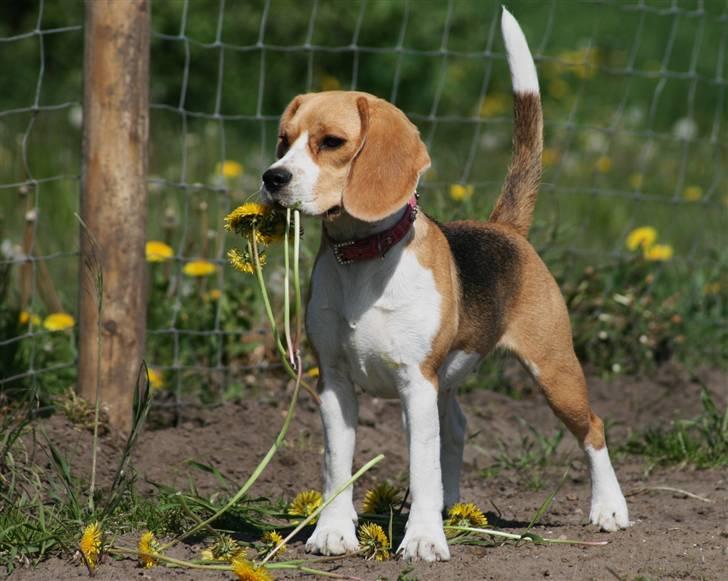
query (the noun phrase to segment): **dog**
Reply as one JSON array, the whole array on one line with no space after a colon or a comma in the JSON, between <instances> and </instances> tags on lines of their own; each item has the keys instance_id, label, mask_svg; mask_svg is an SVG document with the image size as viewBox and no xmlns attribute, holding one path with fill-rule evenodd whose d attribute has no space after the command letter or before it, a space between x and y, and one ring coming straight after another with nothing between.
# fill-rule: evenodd
<instances>
[{"instance_id":1,"label":"dog","mask_svg":"<svg viewBox=\"0 0 728 581\"><path fill-rule=\"evenodd\" d=\"M319 388L324 435L324 498L328 498L351 477L358 409L355 385L376 397L400 397L410 457L409 480L411 504L405 535L398 551L406 560L449 560L449 549L443 529L442 510L458 502L466 420L456 398L456 389L489 351L503 349L515 354L538 384L554 412L577 438L589 462L592 486L590 522L609 532L629 526L628 510L606 448L602 421L590 408L583 371L574 353L568 312L556 282L526 238L532 219L541 173L543 119L536 68L523 32L514 17L504 7L501 22L514 93L514 152L502 190L488 221L464 221L440 224L417 210L416 185L431 161L417 129L396 106L367 93L335 91L295 96L282 115L275 163L262 175L262 195L265 203L294 208L323 220L321 244L313 270L305 324L320 367ZM351 486L323 510L305 549L326 555L338 555L358 549Z\"/></svg>"}]
</instances>

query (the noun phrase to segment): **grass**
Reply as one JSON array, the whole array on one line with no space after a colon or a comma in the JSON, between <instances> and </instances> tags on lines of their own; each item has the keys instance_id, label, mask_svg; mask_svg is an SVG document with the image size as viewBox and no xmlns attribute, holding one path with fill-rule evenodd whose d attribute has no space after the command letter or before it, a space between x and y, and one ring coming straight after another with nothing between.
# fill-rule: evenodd
<instances>
[{"instance_id":1,"label":"grass","mask_svg":"<svg viewBox=\"0 0 728 581\"><path fill-rule=\"evenodd\" d=\"M728 466L728 403L723 411L718 407L707 388L703 386L701 393L702 412L697 417L687 420L675 420L670 426L653 428L632 435L623 448L627 453L643 456L647 460L650 471L654 466L676 465L683 467L689 465L699 468L707 468Z\"/></svg>"}]
</instances>

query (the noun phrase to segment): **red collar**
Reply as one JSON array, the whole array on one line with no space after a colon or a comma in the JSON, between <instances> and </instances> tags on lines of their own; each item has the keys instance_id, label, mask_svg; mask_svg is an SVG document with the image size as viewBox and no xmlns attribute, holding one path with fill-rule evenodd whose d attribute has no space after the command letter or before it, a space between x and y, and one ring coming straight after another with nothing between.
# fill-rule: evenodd
<instances>
[{"instance_id":1,"label":"red collar","mask_svg":"<svg viewBox=\"0 0 728 581\"><path fill-rule=\"evenodd\" d=\"M417 202L418 194L415 194L408 202L404 213L395 225L385 231L360 239L341 241L335 241L329 234L324 225L324 235L331 246L335 257L339 264L348 264L378 258L383 258L388 251L406 236L412 226L417 214Z\"/></svg>"}]
</instances>

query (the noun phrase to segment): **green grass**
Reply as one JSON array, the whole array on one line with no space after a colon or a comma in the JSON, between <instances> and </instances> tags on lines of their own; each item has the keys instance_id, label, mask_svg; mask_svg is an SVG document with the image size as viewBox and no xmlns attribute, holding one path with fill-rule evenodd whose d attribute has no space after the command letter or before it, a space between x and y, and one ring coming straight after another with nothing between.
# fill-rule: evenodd
<instances>
[{"instance_id":1,"label":"green grass","mask_svg":"<svg viewBox=\"0 0 728 581\"><path fill-rule=\"evenodd\" d=\"M707 468L728 466L728 404L724 411L718 407L707 389L704 386L701 393L702 413L693 419L676 420L666 427L656 427L632 435L622 449L628 453L643 456L651 467L658 465L694 466L698 468Z\"/></svg>"}]
</instances>

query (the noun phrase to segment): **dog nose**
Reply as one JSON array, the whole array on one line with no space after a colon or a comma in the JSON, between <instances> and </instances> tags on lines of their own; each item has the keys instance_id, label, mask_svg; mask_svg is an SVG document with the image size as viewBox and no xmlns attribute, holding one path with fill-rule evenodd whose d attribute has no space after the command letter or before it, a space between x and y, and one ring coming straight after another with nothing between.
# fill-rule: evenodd
<instances>
[{"instance_id":1,"label":"dog nose","mask_svg":"<svg viewBox=\"0 0 728 581\"><path fill-rule=\"evenodd\" d=\"M269 193L274 193L282 187L290 182L292 178L291 172L281 167L268 169L263 175L262 179L265 185L266 189Z\"/></svg>"}]
</instances>

